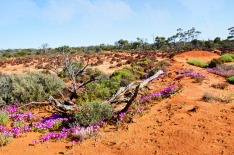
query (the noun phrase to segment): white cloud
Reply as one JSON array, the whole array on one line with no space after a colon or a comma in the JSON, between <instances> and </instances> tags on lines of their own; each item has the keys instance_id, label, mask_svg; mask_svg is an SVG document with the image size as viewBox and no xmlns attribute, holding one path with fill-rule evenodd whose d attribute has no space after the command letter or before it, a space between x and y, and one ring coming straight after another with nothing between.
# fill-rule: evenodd
<instances>
[{"instance_id":1,"label":"white cloud","mask_svg":"<svg viewBox=\"0 0 234 155\"><path fill-rule=\"evenodd\" d=\"M73 1L75 0L70 1L54 0L50 0L48 4L43 8L41 9L43 17L48 20L52 20L53 22L55 21L61 23L68 21L73 19L77 12L77 8L76 3L77 2L79 1ZM74 4L75 2L75 6Z\"/></svg>"},{"instance_id":2,"label":"white cloud","mask_svg":"<svg viewBox=\"0 0 234 155\"><path fill-rule=\"evenodd\" d=\"M186 8L191 14L191 22L193 25L198 25L198 27L201 25L202 25L200 31L201 29L202 33L201 37L207 36L211 36L214 37L214 34L218 33L214 30L216 30L216 25L215 25L213 20L211 19L215 17L218 12L224 8L226 4L224 3L227 1L223 0L178 0L184 8ZM202 39L206 39L208 38L204 38ZM201 23L203 24L199 24L200 23Z\"/></svg>"},{"instance_id":3,"label":"white cloud","mask_svg":"<svg viewBox=\"0 0 234 155\"><path fill-rule=\"evenodd\" d=\"M102 0L98 0L96 1L90 2L88 6L87 7L87 14L92 18L99 18L99 19L103 18L109 20L121 20L128 19L128 17L129 17L134 14L134 13L130 6L122 1L118 1Z\"/></svg>"},{"instance_id":4,"label":"white cloud","mask_svg":"<svg viewBox=\"0 0 234 155\"><path fill-rule=\"evenodd\" d=\"M37 17L38 11L39 13L39 8L30 0L10 0L6 1L0 1L0 17L1 23L0 21L0 26L7 26L16 23L22 19L25 18L33 18Z\"/></svg>"},{"instance_id":5,"label":"white cloud","mask_svg":"<svg viewBox=\"0 0 234 155\"><path fill-rule=\"evenodd\" d=\"M95 0L97 1L89 0L72 0L68 1L58 0L50 0L50 3L45 7L42 10L44 17L50 20L61 23L66 22L80 18L85 19L86 22L99 21L105 22L106 21L115 21L122 20L126 19L129 15L133 13L131 9L127 4L122 1L110 0Z\"/></svg>"},{"instance_id":6,"label":"white cloud","mask_svg":"<svg viewBox=\"0 0 234 155\"><path fill-rule=\"evenodd\" d=\"M145 4L143 8L139 13L139 16L143 19L144 19L149 22L154 23L159 23L157 24L165 22L171 18L171 14L170 13L167 9L163 8L154 8L149 4Z\"/></svg>"},{"instance_id":7,"label":"white cloud","mask_svg":"<svg viewBox=\"0 0 234 155\"><path fill-rule=\"evenodd\" d=\"M195 16L201 16L210 14L212 11L216 11L220 9L224 6L224 0L178 0L182 5L183 6Z\"/></svg>"},{"instance_id":8,"label":"white cloud","mask_svg":"<svg viewBox=\"0 0 234 155\"><path fill-rule=\"evenodd\" d=\"M86 25L86 29L93 31L100 29L103 29L108 28L114 26L119 23L125 23L129 20L130 20L134 17L135 13L129 5L122 1L99 0L98 0L96 1L95 1L87 3L84 12L84 14L82 14L83 18L84 25Z\"/></svg>"}]
</instances>

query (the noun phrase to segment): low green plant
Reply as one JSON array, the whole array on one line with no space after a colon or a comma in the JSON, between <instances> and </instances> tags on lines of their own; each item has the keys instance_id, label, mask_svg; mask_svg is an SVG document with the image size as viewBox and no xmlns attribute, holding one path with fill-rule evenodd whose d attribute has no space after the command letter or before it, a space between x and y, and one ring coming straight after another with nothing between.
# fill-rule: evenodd
<instances>
[{"instance_id":1,"label":"low green plant","mask_svg":"<svg viewBox=\"0 0 234 155\"><path fill-rule=\"evenodd\" d=\"M122 80L113 78L114 79L110 79L107 77L102 78L102 79L92 83L87 84L84 88L84 90L80 90L82 91L78 93L78 96L76 100L76 104L83 104L87 102L92 102L98 100L104 100L108 98L114 94L115 94L119 87L120 87L120 83L121 81Z\"/></svg>"},{"instance_id":2,"label":"low green plant","mask_svg":"<svg viewBox=\"0 0 234 155\"><path fill-rule=\"evenodd\" d=\"M24 123L21 121L17 121L13 123L13 126L16 127L24 127Z\"/></svg>"},{"instance_id":3,"label":"low green plant","mask_svg":"<svg viewBox=\"0 0 234 155\"><path fill-rule=\"evenodd\" d=\"M220 57L226 56L230 57L234 59L234 54L228 53L223 55Z\"/></svg>"},{"instance_id":4,"label":"low green plant","mask_svg":"<svg viewBox=\"0 0 234 155\"><path fill-rule=\"evenodd\" d=\"M59 72L58 75L60 78L64 78L68 77L68 73L62 70L62 71Z\"/></svg>"},{"instance_id":5,"label":"low green plant","mask_svg":"<svg viewBox=\"0 0 234 155\"><path fill-rule=\"evenodd\" d=\"M17 56L25 56L29 54L25 51L19 51L21 52L17 52L16 55Z\"/></svg>"},{"instance_id":6,"label":"low green plant","mask_svg":"<svg viewBox=\"0 0 234 155\"><path fill-rule=\"evenodd\" d=\"M204 68L208 67L209 64L206 62L200 61L202 60L195 59L191 59L187 61L187 63L195 66Z\"/></svg>"},{"instance_id":7,"label":"low green plant","mask_svg":"<svg viewBox=\"0 0 234 155\"><path fill-rule=\"evenodd\" d=\"M226 54L222 55L219 59L220 59L225 62L232 62L233 60L233 58L231 54Z\"/></svg>"},{"instance_id":8,"label":"low green plant","mask_svg":"<svg viewBox=\"0 0 234 155\"><path fill-rule=\"evenodd\" d=\"M3 110L0 110L0 125L6 125L9 121L9 117L7 112Z\"/></svg>"},{"instance_id":9,"label":"low green plant","mask_svg":"<svg viewBox=\"0 0 234 155\"><path fill-rule=\"evenodd\" d=\"M232 77L228 77L227 80L229 83L234 84L234 76L230 76Z\"/></svg>"},{"instance_id":10,"label":"low green plant","mask_svg":"<svg viewBox=\"0 0 234 155\"><path fill-rule=\"evenodd\" d=\"M13 138L13 136L6 133L0 133L0 146L4 146L10 142Z\"/></svg>"},{"instance_id":11,"label":"low green plant","mask_svg":"<svg viewBox=\"0 0 234 155\"><path fill-rule=\"evenodd\" d=\"M132 72L135 71L130 67L126 67L124 68L116 71L111 75L112 79L114 77L119 77L121 79L128 79L129 81L133 81L137 79L137 73Z\"/></svg>"},{"instance_id":12,"label":"low green plant","mask_svg":"<svg viewBox=\"0 0 234 155\"><path fill-rule=\"evenodd\" d=\"M104 104L97 101L95 102L91 102L81 105L79 111L77 111L74 115L74 122L78 124L83 126L98 125L101 121L105 120L109 120L113 115L113 108L112 106L108 104Z\"/></svg>"}]
</instances>

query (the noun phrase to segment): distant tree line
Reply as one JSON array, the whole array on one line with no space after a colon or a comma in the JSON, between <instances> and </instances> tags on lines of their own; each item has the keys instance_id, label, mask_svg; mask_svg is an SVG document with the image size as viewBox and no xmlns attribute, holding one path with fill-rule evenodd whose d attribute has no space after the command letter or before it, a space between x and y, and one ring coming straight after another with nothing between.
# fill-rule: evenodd
<instances>
[{"instance_id":1,"label":"distant tree line","mask_svg":"<svg viewBox=\"0 0 234 155\"><path fill-rule=\"evenodd\" d=\"M230 51L234 51L234 27L228 28L229 34L226 39L222 39L219 37L217 37L213 40L199 40L198 38L201 32L192 27L191 29L183 31L185 30L178 28L176 33L170 37L166 38L162 36L156 36L153 43L148 43L148 40L143 38L136 38L136 41L130 41L123 39L121 39L115 42L114 45L104 44L93 46L69 47L67 45L55 48L50 48L47 43L41 45L41 47L37 49L14 49L0 50L0 57L12 57L32 55L54 54L63 52L78 53L97 53L105 51L144 51L159 50L157 51L173 52L178 51L176 52L191 50L195 49L200 50L213 50Z\"/></svg>"}]
</instances>

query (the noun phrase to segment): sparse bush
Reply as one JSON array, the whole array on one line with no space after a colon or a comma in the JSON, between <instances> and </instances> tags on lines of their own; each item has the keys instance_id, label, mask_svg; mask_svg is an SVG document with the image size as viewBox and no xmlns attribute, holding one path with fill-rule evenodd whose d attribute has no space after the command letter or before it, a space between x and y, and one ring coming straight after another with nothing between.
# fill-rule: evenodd
<instances>
[{"instance_id":1,"label":"sparse bush","mask_svg":"<svg viewBox=\"0 0 234 155\"><path fill-rule=\"evenodd\" d=\"M193 81L196 83L202 83L202 82L205 78L205 76L194 76L190 77L195 80Z\"/></svg>"},{"instance_id":2,"label":"sparse bush","mask_svg":"<svg viewBox=\"0 0 234 155\"><path fill-rule=\"evenodd\" d=\"M13 138L13 136L9 134L5 133L1 133L0 131L0 146L4 146L10 142Z\"/></svg>"},{"instance_id":3,"label":"sparse bush","mask_svg":"<svg viewBox=\"0 0 234 155\"><path fill-rule=\"evenodd\" d=\"M206 62L200 61L202 60L195 59L191 59L187 61L187 63L192 65L204 68L208 67L209 64Z\"/></svg>"},{"instance_id":4,"label":"sparse bush","mask_svg":"<svg viewBox=\"0 0 234 155\"><path fill-rule=\"evenodd\" d=\"M43 74L39 73L37 74L33 74L13 75L9 75L1 76L0 79L0 88L1 86L0 93L0 102L3 103L10 104L17 101L25 103L27 102L43 100L51 95L54 95L61 91L65 88L65 83L59 78L55 76L48 74Z\"/></svg>"},{"instance_id":5,"label":"sparse bush","mask_svg":"<svg viewBox=\"0 0 234 155\"><path fill-rule=\"evenodd\" d=\"M230 76L232 77L227 78L227 81L232 84L234 84L234 76Z\"/></svg>"},{"instance_id":6,"label":"sparse bush","mask_svg":"<svg viewBox=\"0 0 234 155\"><path fill-rule=\"evenodd\" d=\"M224 89L228 87L228 84L226 83L220 83L216 84L212 84L211 87L218 89Z\"/></svg>"},{"instance_id":7,"label":"sparse bush","mask_svg":"<svg viewBox=\"0 0 234 155\"><path fill-rule=\"evenodd\" d=\"M144 69L144 73L145 71L148 75L147 77L153 76L157 71L162 70L165 72L167 71L167 68L170 64L168 62L164 61L159 61L161 62L152 63L154 62L149 63L147 67L145 68Z\"/></svg>"},{"instance_id":8,"label":"sparse bush","mask_svg":"<svg viewBox=\"0 0 234 155\"><path fill-rule=\"evenodd\" d=\"M206 93L202 96L202 100L204 100L206 102L212 102L216 100L216 99L212 94Z\"/></svg>"},{"instance_id":9,"label":"sparse bush","mask_svg":"<svg viewBox=\"0 0 234 155\"><path fill-rule=\"evenodd\" d=\"M229 103L233 101L233 99L232 95L222 95L224 96L220 96L218 99L219 101L225 103Z\"/></svg>"},{"instance_id":10,"label":"sparse bush","mask_svg":"<svg viewBox=\"0 0 234 155\"><path fill-rule=\"evenodd\" d=\"M213 94L205 93L202 98L202 100L204 100L206 102L210 102L217 101L225 103L229 103L232 102L233 98L232 95L223 95L218 97L216 96L211 95Z\"/></svg>"},{"instance_id":11,"label":"sparse bush","mask_svg":"<svg viewBox=\"0 0 234 155\"><path fill-rule=\"evenodd\" d=\"M224 63L224 60L222 59L217 58L216 60L215 58L213 59L209 62L209 67L214 68L212 67L216 67L216 66Z\"/></svg>"},{"instance_id":12,"label":"sparse bush","mask_svg":"<svg viewBox=\"0 0 234 155\"><path fill-rule=\"evenodd\" d=\"M109 120L113 115L113 108L111 105L107 104L103 104L99 102L89 102L91 103L87 103L80 106L80 110L79 111L75 113L74 118L75 123L77 123L80 125L85 126L96 125L100 124L101 121L105 120Z\"/></svg>"}]
</instances>

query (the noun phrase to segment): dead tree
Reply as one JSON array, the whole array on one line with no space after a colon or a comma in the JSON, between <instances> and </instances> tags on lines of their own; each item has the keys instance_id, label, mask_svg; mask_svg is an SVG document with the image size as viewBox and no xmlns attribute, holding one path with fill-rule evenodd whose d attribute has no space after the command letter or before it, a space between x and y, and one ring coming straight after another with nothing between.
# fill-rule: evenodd
<instances>
[{"instance_id":1,"label":"dead tree","mask_svg":"<svg viewBox=\"0 0 234 155\"><path fill-rule=\"evenodd\" d=\"M71 82L72 87L67 87L67 88L70 93L69 101L70 100L71 100L78 97L78 93L77 95L78 90L85 86L86 85L99 79L98 74L97 77L91 76L90 77L87 81L82 81L82 83L79 83L77 76L78 77L84 74L87 68L90 64L89 63L89 58L84 66L81 62L76 62L72 61L71 57L70 57L69 53L67 53L63 52L62 56L56 56L51 59L53 60L51 64L52 65L48 65L48 69L55 73L57 75L59 75L59 72L62 71L68 74L68 76L72 83Z\"/></svg>"},{"instance_id":2,"label":"dead tree","mask_svg":"<svg viewBox=\"0 0 234 155\"><path fill-rule=\"evenodd\" d=\"M163 73L162 69L161 71L160 69L157 73L147 79L142 82L133 82L128 85L129 86L124 87L120 87L116 94L114 95L109 99L103 102L103 104L109 104L113 105L114 109L114 111L118 113L123 112L125 112L130 108L138 94L138 92L144 88L150 82L154 79L158 77L159 75ZM79 107L72 102L70 101L66 101L60 102L51 96L50 95L49 100L53 102L52 103L54 109L61 113L67 114L72 113L80 109L79 108Z\"/></svg>"}]
</instances>

